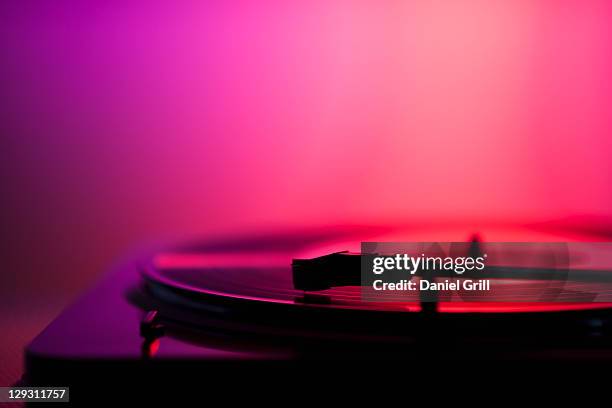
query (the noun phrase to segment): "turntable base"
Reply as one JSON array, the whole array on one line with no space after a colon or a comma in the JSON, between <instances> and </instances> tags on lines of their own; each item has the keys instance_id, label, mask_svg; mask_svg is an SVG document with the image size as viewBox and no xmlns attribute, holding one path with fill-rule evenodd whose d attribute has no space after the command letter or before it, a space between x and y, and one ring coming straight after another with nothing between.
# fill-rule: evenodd
<instances>
[{"instance_id":1,"label":"turntable base","mask_svg":"<svg viewBox=\"0 0 612 408\"><path fill-rule=\"evenodd\" d=\"M292 375L347 369L352 363L381 365L409 364L420 369L452 365L468 367L476 361L504 363L553 362L584 364L612 363L612 313L610 304L455 303L438 305L434 311L417 301L401 303L363 303L358 288L335 288L320 293L296 291L291 284L290 259L344 249L348 242L359 244L362 239L383 235L380 230L356 229L336 230L322 237L303 232L194 242L157 248L135 255L118 267L103 281L69 308L27 347L25 383L35 385L75 385L70 397L78 400L79 390L110 380L128 382L134 379L150 385L200 383L203 378L218 386L225 381L248 380L251 385L264 383L261 369L268 367L278 381L290 381Z\"/></svg>"}]
</instances>

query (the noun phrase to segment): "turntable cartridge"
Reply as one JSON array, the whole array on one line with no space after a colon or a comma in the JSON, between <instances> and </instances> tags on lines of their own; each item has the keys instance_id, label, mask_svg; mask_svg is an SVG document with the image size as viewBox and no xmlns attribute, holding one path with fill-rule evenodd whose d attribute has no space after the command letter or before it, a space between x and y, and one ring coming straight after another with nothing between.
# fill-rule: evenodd
<instances>
[{"instance_id":1,"label":"turntable cartridge","mask_svg":"<svg viewBox=\"0 0 612 408\"><path fill-rule=\"evenodd\" d=\"M360 271L361 265L361 254L342 251L310 259L293 259L292 264L293 285L295 289L307 291L318 291L340 286L359 286L361 283Z\"/></svg>"}]
</instances>

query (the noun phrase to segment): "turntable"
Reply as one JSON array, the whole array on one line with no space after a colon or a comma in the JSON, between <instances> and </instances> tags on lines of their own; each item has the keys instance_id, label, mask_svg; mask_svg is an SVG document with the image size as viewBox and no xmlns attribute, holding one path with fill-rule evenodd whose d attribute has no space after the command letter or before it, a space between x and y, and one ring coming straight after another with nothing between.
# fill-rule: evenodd
<instances>
[{"instance_id":1,"label":"turntable","mask_svg":"<svg viewBox=\"0 0 612 408\"><path fill-rule=\"evenodd\" d=\"M469 240L474 231L421 228L344 227L248 235L223 239L201 240L149 249L130 257L52 323L27 347L25 382L32 385L62 384L75 387L71 394L78 399L78 390L93 384L131 382L137 378L141 384L199 383L205 375L208 389L246 377L251 385L269 380L261 377L261 367L273 367L277 377L290 382L298 369L302 374L311 369L329 374L345 363L410 362L414 368L424 363L468 365L472 361L555 361L597 364L612 361L612 302L570 301L552 302L445 302L443 298L426 303L420 295L399 301L373 302L364 299L359 280L359 253L361 241ZM602 237L538 231L532 228L505 228L483 232L480 239L538 241L595 240Z\"/></svg>"}]
</instances>

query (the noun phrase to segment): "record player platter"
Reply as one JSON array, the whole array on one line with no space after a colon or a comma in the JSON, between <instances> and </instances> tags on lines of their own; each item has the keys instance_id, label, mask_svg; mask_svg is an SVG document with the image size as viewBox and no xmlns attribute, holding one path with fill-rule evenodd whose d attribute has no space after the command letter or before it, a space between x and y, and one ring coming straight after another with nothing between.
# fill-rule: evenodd
<instances>
[{"instance_id":1,"label":"record player platter","mask_svg":"<svg viewBox=\"0 0 612 408\"><path fill-rule=\"evenodd\" d=\"M132 256L95 288L67 310L30 344L27 350L25 381L29 384L47 384L49 380L76 385L103 373L127 378L137 376L156 381L171 381L212 365L217 370L256 363L280 362L284 364L325 360L381 361L402 359L418 361L433 356L440 361L491 359L509 361L564 361L596 363L612 359L612 303L567 301L555 302L423 302L418 293L398 301L373 302L363 296L354 267L357 258L350 258L351 268L332 267L333 284L316 282L322 289L304 291L304 262L341 251L359 252L361 241L467 240L472 236L471 232L368 227L347 227L296 231L205 240L150 249ZM482 240L564 241L568 235L524 229L491 231L481 234ZM573 235L572 239L590 239Z\"/></svg>"}]
</instances>

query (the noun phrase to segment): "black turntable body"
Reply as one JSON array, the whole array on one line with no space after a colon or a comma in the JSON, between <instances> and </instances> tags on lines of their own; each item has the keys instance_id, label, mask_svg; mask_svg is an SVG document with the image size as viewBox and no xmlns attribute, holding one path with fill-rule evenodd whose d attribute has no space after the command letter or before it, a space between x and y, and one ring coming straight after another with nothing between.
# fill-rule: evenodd
<instances>
[{"instance_id":1,"label":"black turntable body","mask_svg":"<svg viewBox=\"0 0 612 408\"><path fill-rule=\"evenodd\" d=\"M387 228L333 228L325 232L301 231L197 241L139 252L120 264L96 286L65 311L27 347L24 383L31 385L70 385L73 398L78 398L78 390L108 384L146 384L145 392L154 393L157 387L169 384L195 384L211 392L227 390L227 384L238 381L260 387L272 381L295 384L297 376L307 377L314 373L319 378L370 366L402 367L416 373L426 370L463 371L493 361L497 364L555 363L606 364L612 362L612 311L609 304L537 306L517 305L478 308L466 307L444 312L444 307L413 302L398 304L364 303L357 287L347 282L337 287L308 291L296 289L292 266L292 259L305 259L345 249L354 250L360 241L387 236ZM404 240L418 238L400 234Z\"/></svg>"}]
</instances>

